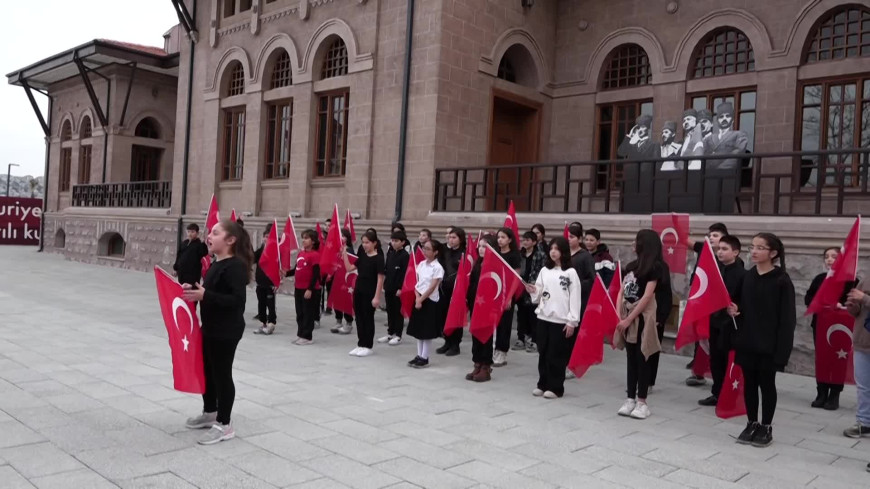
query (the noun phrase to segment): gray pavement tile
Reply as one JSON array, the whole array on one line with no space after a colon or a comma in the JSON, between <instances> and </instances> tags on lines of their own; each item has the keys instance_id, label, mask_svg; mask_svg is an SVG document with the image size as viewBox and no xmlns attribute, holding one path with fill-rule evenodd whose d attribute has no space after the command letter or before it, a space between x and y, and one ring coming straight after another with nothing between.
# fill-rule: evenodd
<instances>
[{"instance_id":1,"label":"gray pavement tile","mask_svg":"<svg viewBox=\"0 0 870 489\"><path fill-rule=\"evenodd\" d=\"M612 483L596 478L588 473L584 473L573 470L562 465L557 465L545 462L543 462L518 472L521 474L537 480L541 480L557 486L571 488L592 487L598 489L611 489L624 488L625 486Z\"/></svg>"},{"instance_id":2,"label":"gray pavement tile","mask_svg":"<svg viewBox=\"0 0 870 489\"><path fill-rule=\"evenodd\" d=\"M646 489L681 489L685 487L684 485L660 478L650 476L625 468L617 466L611 466L594 474L596 478L630 487L643 487Z\"/></svg>"},{"instance_id":3,"label":"gray pavement tile","mask_svg":"<svg viewBox=\"0 0 870 489\"><path fill-rule=\"evenodd\" d=\"M76 458L104 477L111 480L132 479L143 476L158 474L167 470L165 459L156 457L147 457L143 454L125 447L115 447L84 451L76 454Z\"/></svg>"},{"instance_id":4,"label":"gray pavement tile","mask_svg":"<svg viewBox=\"0 0 870 489\"><path fill-rule=\"evenodd\" d=\"M741 487L738 483L724 480L695 472L691 470L682 468L669 474L664 478L668 480L686 487L701 489L737 489Z\"/></svg>"},{"instance_id":5,"label":"gray pavement tile","mask_svg":"<svg viewBox=\"0 0 870 489\"><path fill-rule=\"evenodd\" d=\"M348 489L350 487L337 481L326 477L322 477L319 479L289 486L286 488L311 489Z\"/></svg>"},{"instance_id":6,"label":"gray pavement tile","mask_svg":"<svg viewBox=\"0 0 870 489\"><path fill-rule=\"evenodd\" d=\"M42 398L66 394L72 394L76 392L68 386L53 379L45 379L45 380L26 382L21 382L17 384L19 388L34 395Z\"/></svg>"},{"instance_id":7,"label":"gray pavement tile","mask_svg":"<svg viewBox=\"0 0 870 489\"><path fill-rule=\"evenodd\" d=\"M117 446L120 444L116 441L108 437L105 432L90 426L72 423L68 425L56 426L40 429L39 432L46 438L60 448L68 453L75 454L82 451L93 450Z\"/></svg>"},{"instance_id":8,"label":"gray pavement tile","mask_svg":"<svg viewBox=\"0 0 870 489\"><path fill-rule=\"evenodd\" d=\"M119 396L104 398L100 400L102 404L131 415L160 411L166 408L158 404L138 396L127 393ZM190 402L185 400L178 400L184 402L190 404Z\"/></svg>"},{"instance_id":9,"label":"gray pavement tile","mask_svg":"<svg viewBox=\"0 0 870 489\"><path fill-rule=\"evenodd\" d=\"M518 471L539 463L539 461L518 454L506 449L499 448L497 444L486 444L473 439L465 440L445 446L444 448L470 457L474 460L479 461L509 471Z\"/></svg>"},{"instance_id":10,"label":"gray pavement tile","mask_svg":"<svg viewBox=\"0 0 870 489\"><path fill-rule=\"evenodd\" d=\"M375 465L378 469L393 475L416 486L431 489L463 489L475 485L475 480L458 475L409 458L399 458L394 460Z\"/></svg>"},{"instance_id":11,"label":"gray pavement tile","mask_svg":"<svg viewBox=\"0 0 870 489\"><path fill-rule=\"evenodd\" d=\"M419 440L404 437L398 439L385 442L379 445L397 454L399 454L416 461L442 470L468 462L474 459L470 455L459 453L453 450L429 444Z\"/></svg>"},{"instance_id":12,"label":"gray pavement tile","mask_svg":"<svg viewBox=\"0 0 870 489\"><path fill-rule=\"evenodd\" d=\"M284 414L288 414L318 425L343 419L344 417L328 410L313 407L305 403L299 402L284 404L273 406L274 411L271 412L273 416L277 415L276 411Z\"/></svg>"},{"instance_id":13,"label":"gray pavement tile","mask_svg":"<svg viewBox=\"0 0 870 489\"><path fill-rule=\"evenodd\" d=\"M611 466L616 466L637 473L659 478L664 476L677 469L673 466L660 463L601 447L593 446L574 452L577 454L588 457Z\"/></svg>"},{"instance_id":14,"label":"gray pavement tile","mask_svg":"<svg viewBox=\"0 0 870 489\"><path fill-rule=\"evenodd\" d=\"M398 458L400 452L393 451L383 446L378 446L350 436L342 435L338 435L330 437L317 439L311 441L311 443L331 452L342 455L346 457L366 465L370 465Z\"/></svg>"},{"instance_id":15,"label":"gray pavement tile","mask_svg":"<svg viewBox=\"0 0 870 489\"><path fill-rule=\"evenodd\" d=\"M137 424L118 430L108 431L105 434L111 439L131 450L146 455L151 455L168 452L185 448L190 446L189 442L180 439L172 436L156 428L137 423Z\"/></svg>"},{"instance_id":16,"label":"gray pavement tile","mask_svg":"<svg viewBox=\"0 0 870 489\"><path fill-rule=\"evenodd\" d=\"M549 440L542 439L537 443L530 443L512 448L512 452L529 457L529 459L544 462L548 465L553 466L559 466L573 473L587 474L591 474L600 470L610 465L610 463L604 462L578 451L571 452L563 449L556 445L549 444ZM533 469L541 464L529 468Z\"/></svg>"},{"instance_id":17,"label":"gray pavement tile","mask_svg":"<svg viewBox=\"0 0 870 489\"><path fill-rule=\"evenodd\" d=\"M196 487L190 484L183 479L171 473L170 472L140 477L139 478L116 481L122 489L196 489Z\"/></svg>"},{"instance_id":18,"label":"gray pavement tile","mask_svg":"<svg viewBox=\"0 0 870 489\"><path fill-rule=\"evenodd\" d=\"M301 462L301 464L313 471L335 480L353 488L364 489L377 489L401 482L397 478L342 456L333 454L325 457L320 457Z\"/></svg>"},{"instance_id":19,"label":"gray pavement tile","mask_svg":"<svg viewBox=\"0 0 870 489\"><path fill-rule=\"evenodd\" d=\"M389 431L377 428L372 426L355 420L345 419L323 424L322 426L331 430L336 433L340 433L364 442L375 444L399 438L399 435Z\"/></svg>"},{"instance_id":20,"label":"gray pavement tile","mask_svg":"<svg viewBox=\"0 0 870 489\"><path fill-rule=\"evenodd\" d=\"M444 446L464 440L463 436L448 433L421 425L410 421L404 421L388 425L385 429L404 436L410 438L423 440L427 443L438 446Z\"/></svg>"},{"instance_id":21,"label":"gray pavement tile","mask_svg":"<svg viewBox=\"0 0 870 489\"><path fill-rule=\"evenodd\" d=\"M6 448L30 444L45 441L45 437L16 420L0 423L0 433L4 433L0 440L0 448Z\"/></svg>"},{"instance_id":22,"label":"gray pavement tile","mask_svg":"<svg viewBox=\"0 0 870 489\"><path fill-rule=\"evenodd\" d=\"M316 458L321 458L330 455L330 452L312 444L312 443L301 440L284 433L272 433L268 434L253 436L244 438L245 441L293 462L299 462Z\"/></svg>"},{"instance_id":23,"label":"gray pavement tile","mask_svg":"<svg viewBox=\"0 0 870 489\"><path fill-rule=\"evenodd\" d=\"M29 482L11 466L6 465L4 466L0 466L0 480L3 484L3 489L34 489L35 487Z\"/></svg>"},{"instance_id":24,"label":"gray pavement tile","mask_svg":"<svg viewBox=\"0 0 870 489\"><path fill-rule=\"evenodd\" d=\"M313 439L322 438L335 435L336 432L326 428L326 424L322 427L302 420L294 416L287 415L275 417L264 422L266 425L272 428L286 432L299 439L308 441Z\"/></svg>"},{"instance_id":25,"label":"gray pavement tile","mask_svg":"<svg viewBox=\"0 0 870 489\"><path fill-rule=\"evenodd\" d=\"M275 486L283 487L295 484L300 484L321 478L321 474L312 471L278 456L267 452L259 451L236 456L229 460L232 465L245 472Z\"/></svg>"},{"instance_id":26,"label":"gray pavement tile","mask_svg":"<svg viewBox=\"0 0 870 489\"><path fill-rule=\"evenodd\" d=\"M65 489L76 488L99 489L118 489L117 485L109 481L95 472L86 468L82 468L77 470L30 479L31 481L38 489Z\"/></svg>"},{"instance_id":27,"label":"gray pavement tile","mask_svg":"<svg viewBox=\"0 0 870 489\"><path fill-rule=\"evenodd\" d=\"M69 414L84 411L98 409L104 407L100 402L83 394L77 392L70 394L65 394L45 397L44 400L50 403L62 411Z\"/></svg>"},{"instance_id":28,"label":"gray pavement tile","mask_svg":"<svg viewBox=\"0 0 870 489\"><path fill-rule=\"evenodd\" d=\"M10 419L14 418L34 430L55 426L59 426L69 424L74 422L74 418L51 405L37 407L9 409L7 415Z\"/></svg>"},{"instance_id":29,"label":"gray pavement tile","mask_svg":"<svg viewBox=\"0 0 870 489\"><path fill-rule=\"evenodd\" d=\"M548 489L558 487L548 482L512 472L506 471L490 464L477 460L471 462L449 469L448 472L482 483L490 485L494 487L511 489L520 487L530 489Z\"/></svg>"},{"instance_id":30,"label":"gray pavement tile","mask_svg":"<svg viewBox=\"0 0 870 489\"><path fill-rule=\"evenodd\" d=\"M21 474L30 479L83 468L81 463L52 444L46 442L4 449L0 450L0 456L4 459Z\"/></svg>"},{"instance_id":31,"label":"gray pavement tile","mask_svg":"<svg viewBox=\"0 0 870 489\"><path fill-rule=\"evenodd\" d=\"M85 382L75 384L75 388L77 391L94 399L100 400L112 397L125 396L129 396L129 392L113 384L104 381L96 380L95 381Z\"/></svg>"}]
</instances>

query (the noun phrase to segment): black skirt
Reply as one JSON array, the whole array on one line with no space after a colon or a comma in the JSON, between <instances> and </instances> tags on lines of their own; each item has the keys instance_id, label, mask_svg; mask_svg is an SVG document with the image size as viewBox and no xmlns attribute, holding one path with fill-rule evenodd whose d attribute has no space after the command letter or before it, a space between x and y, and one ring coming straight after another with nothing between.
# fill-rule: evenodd
<instances>
[{"instance_id":1,"label":"black skirt","mask_svg":"<svg viewBox=\"0 0 870 489\"><path fill-rule=\"evenodd\" d=\"M438 338L440 336L443 324L439 312L439 303L426 299L423 303L421 309L413 309L409 322L407 330L407 334L419 340L426 340Z\"/></svg>"}]
</instances>

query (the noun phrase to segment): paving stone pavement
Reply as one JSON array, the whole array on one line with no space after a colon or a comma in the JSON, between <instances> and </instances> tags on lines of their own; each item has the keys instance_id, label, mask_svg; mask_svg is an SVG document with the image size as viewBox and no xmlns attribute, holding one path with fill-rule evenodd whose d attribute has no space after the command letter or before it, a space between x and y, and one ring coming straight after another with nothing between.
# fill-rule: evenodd
<instances>
[{"instance_id":1,"label":"paving stone pavement","mask_svg":"<svg viewBox=\"0 0 870 489\"><path fill-rule=\"evenodd\" d=\"M239 347L235 365L237 397L233 417L237 439L204 448L194 442L200 433L184 429L184 419L202 409L199 397L173 391L169 351L151 274L65 261L58 255L36 253L32 248L0 246L0 484L1 488L382 488L606 488L629 487L662 488L867 488L870 478L864 469L870 454L869 441L846 439L841 430L854 422L855 389L847 386L839 412L810 409L814 379L790 375L778 375L779 403L774 427L775 443L766 449L739 446L731 438L743 428L744 420L723 421L695 403L709 392L683 385L685 358L664 356L658 384L649 400L653 416L644 422L619 417L614 413L623 400L625 362L620 352L607 352L605 364L594 368L581 380L569 380L563 400L546 400L530 396L536 379L536 355L510 352L507 366L495 370L492 383L472 384L462 378L471 365L469 342L457 358L434 357L430 369L416 370L404 366L416 353L413 339L395 347L377 345L371 358L348 357L356 336L330 335L326 317L312 347L296 347L291 297L279 297L279 328L273 337L253 336L253 320ZM256 299L251 289L246 317L252 317ZM383 314L378 313L378 334L385 334Z\"/></svg>"}]
</instances>

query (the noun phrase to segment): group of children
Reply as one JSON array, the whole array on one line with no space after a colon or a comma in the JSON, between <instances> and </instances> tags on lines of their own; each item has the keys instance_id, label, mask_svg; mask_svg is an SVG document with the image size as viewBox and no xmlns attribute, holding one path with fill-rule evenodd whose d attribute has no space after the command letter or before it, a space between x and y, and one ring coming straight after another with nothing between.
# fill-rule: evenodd
<instances>
[{"instance_id":1,"label":"group of children","mask_svg":"<svg viewBox=\"0 0 870 489\"><path fill-rule=\"evenodd\" d=\"M552 400L563 396L566 369L597 273L606 282L617 279L621 284L616 306L620 317L614 343L626 351L626 399L617 414L643 420L651 415L647 400L655 381L664 328L672 303L669 269L663 258L660 236L649 228L638 232L632 244L635 257L623 267L621 278L614 275L614 261L598 232L575 222L568 226L568 236L548 240L543 226L538 223L518 239L509 227L481 236L465 299L469 310L473 311L484 256L493 250L524 279L525 289L523 296L509 305L493 328L494 334L487 343L472 337L473 370L464 377L471 382L491 381L493 368L507 364L508 350L537 352L539 378L531 394ZM763 447L772 443L772 425L777 399L775 376L789 362L796 320L794 287L785 269L785 251L780 238L767 232L754 235L748 252L753 266L748 271L740 258L741 242L721 222L710 227L708 237L714 249L732 304L711 316L709 345L713 383L711 395L698 404L715 407L722 389L729 351L735 350L735 361L743 370L748 423L737 442ZM347 273L357 273L353 294L353 316L338 312L335 333L349 334L356 319L358 344L349 354L355 357L371 356L375 341L375 314L384 292L388 331L377 343L400 345L404 330L401 293L411 253L420 248L424 259L416 265L415 297L406 333L417 339L417 352L407 365L421 369L429 366L433 340L441 336L460 266L467 250L465 230L455 226L448 228L444 244L432 238L430 230L423 230L412 248L402 225L394 224L386 254L374 228L363 234L354 262L349 256L353 250L349 233L343 233L343 262ZM255 258L247 232L239 224L224 220L213 228L208 238L208 251L216 257L201 286L184 276L185 299L201 302L204 358L207 384L202 415L188 420L189 428L212 428L200 442L209 444L233 437L230 416L233 400L232 359L243 330L244 293ZM288 275L294 276L298 345L309 345L321 312L321 293L329 288L330 278L321 275L318 232L308 229L302 232L301 248ZM275 329L274 286L257 266L255 274L261 326L257 332L270 335ZM819 384L814 407L836 409L842 385ZM461 327L434 352L450 356L460 354ZM864 312L863 295L853 290L844 304L856 315ZM193 238L182 247L179 257L199 251ZM837 249L825 250L825 262L828 268L836 257ZM511 332L515 313L518 329L516 342L511 346ZM823 278L821 273L807 295L808 304ZM858 424L858 437L870 433L870 417L867 425ZM700 254L703 242L692 247Z\"/></svg>"}]
</instances>

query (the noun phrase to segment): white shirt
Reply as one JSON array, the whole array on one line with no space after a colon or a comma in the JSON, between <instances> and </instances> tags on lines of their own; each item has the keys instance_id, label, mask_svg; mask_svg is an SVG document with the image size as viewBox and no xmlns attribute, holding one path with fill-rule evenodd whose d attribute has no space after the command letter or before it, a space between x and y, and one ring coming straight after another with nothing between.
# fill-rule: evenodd
<instances>
[{"instance_id":1,"label":"white shirt","mask_svg":"<svg viewBox=\"0 0 870 489\"><path fill-rule=\"evenodd\" d=\"M576 327L580 321L581 299L581 289L580 280L574 268L563 270L555 267L551 269L543 268L539 274L535 284L536 292L531 297L533 303L539 304L535 312L539 319L558 324L565 324Z\"/></svg>"},{"instance_id":2,"label":"white shirt","mask_svg":"<svg viewBox=\"0 0 870 489\"><path fill-rule=\"evenodd\" d=\"M415 290L422 295L426 293L431 286L436 280L443 279L444 275L444 270L440 263L433 259L431 263L424 261L416 265L417 279ZM434 302L438 302L440 298L437 286L428 298Z\"/></svg>"}]
</instances>

